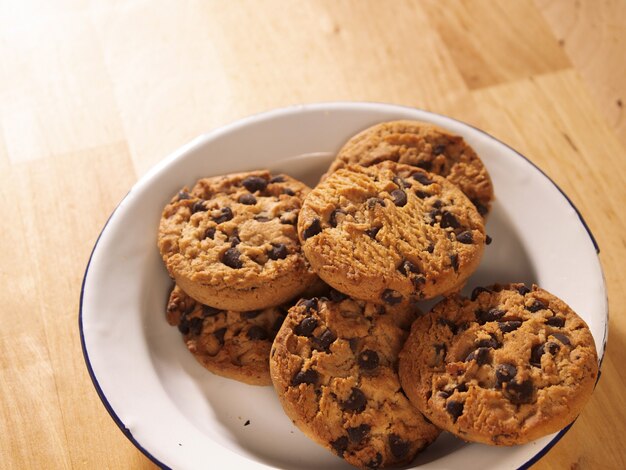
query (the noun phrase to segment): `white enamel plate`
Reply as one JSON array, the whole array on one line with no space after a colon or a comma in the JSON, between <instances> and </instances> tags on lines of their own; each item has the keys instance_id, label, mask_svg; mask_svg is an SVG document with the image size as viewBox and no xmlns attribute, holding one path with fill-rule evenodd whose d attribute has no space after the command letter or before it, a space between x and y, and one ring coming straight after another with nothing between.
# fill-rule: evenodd
<instances>
[{"instance_id":1,"label":"white enamel plate","mask_svg":"<svg viewBox=\"0 0 626 470\"><path fill-rule=\"evenodd\" d=\"M349 467L345 462L306 438L285 415L271 387L254 387L216 376L203 369L187 350L178 331L165 322L165 306L171 284L156 247L157 228L162 208L183 185L191 186L200 177L264 168L284 172L313 186L329 164L334 154L348 138L374 123L398 119L412 119L432 122L463 136L482 158L492 177L497 197L486 230L493 239L477 271L472 277L467 288L499 282L534 282L563 299L586 320L592 331L599 355L603 355L607 329L607 298L595 241L577 210L553 182L523 156L481 131L447 117L405 107L368 103L332 103L292 107L250 117L197 138L157 165L130 190L108 221L95 246L84 277L79 320L85 361L102 402L125 435L147 456L160 466L179 469L236 468L336 469ZM529 467L563 435L564 431L522 446L501 448L465 443L445 433L412 464L427 469L461 468L472 469Z\"/></svg>"}]
</instances>

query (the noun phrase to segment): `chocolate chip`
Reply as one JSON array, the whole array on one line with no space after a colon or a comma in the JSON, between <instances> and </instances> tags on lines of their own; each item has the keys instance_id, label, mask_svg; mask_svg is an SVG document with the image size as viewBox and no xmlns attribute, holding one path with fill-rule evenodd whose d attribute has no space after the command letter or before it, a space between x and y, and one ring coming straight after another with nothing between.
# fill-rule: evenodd
<instances>
[{"instance_id":1,"label":"chocolate chip","mask_svg":"<svg viewBox=\"0 0 626 470\"><path fill-rule=\"evenodd\" d=\"M372 227L372 228L365 230L365 234L367 234L370 238L375 240L376 238L377 233L380 231L381 227Z\"/></svg>"},{"instance_id":2,"label":"chocolate chip","mask_svg":"<svg viewBox=\"0 0 626 470\"><path fill-rule=\"evenodd\" d=\"M373 210L377 205L384 207L386 206L384 199L377 197L372 197L368 199L367 198L366 205L369 210Z\"/></svg>"},{"instance_id":3,"label":"chocolate chip","mask_svg":"<svg viewBox=\"0 0 626 470\"><path fill-rule=\"evenodd\" d=\"M191 209L191 213L194 214L198 212L205 211L208 209L205 206L205 201L201 200L194 202Z\"/></svg>"},{"instance_id":4,"label":"chocolate chip","mask_svg":"<svg viewBox=\"0 0 626 470\"><path fill-rule=\"evenodd\" d=\"M368 468L374 469L379 468L382 462L383 458L382 454L379 452L377 452L375 458L368 462L366 466Z\"/></svg>"},{"instance_id":5,"label":"chocolate chip","mask_svg":"<svg viewBox=\"0 0 626 470\"><path fill-rule=\"evenodd\" d=\"M406 205L407 203L407 196L405 192L401 189L395 189L390 194L394 203L397 207L402 207Z\"/></svg>"},{"instance_id":6,"label":"chocolate chip","mask_svg":"<svg viewBox=\"0 0 626 470\"><path fill-rule=\"evenodd\" d=\"M368 349L361 352L358 357L358 364L361 369L370 371L376 369L379 364L379 357L378 352Z\"/></svg>"},{"instance_id":7,"label":"chocolate chip","mask_svg":"<svg viewBox=\"0 0 626 470\"><path fill-rule=\"evenodd\" d=\"M331 446L336 453L341 457L343 457L344 452L347 450L349 442L347 436L341 436L341 437L331 442Z\"/></svg>"},{"instance_id":8,"label":"chocolate chip","mask_svg":"<svg viewBox=\"0 0 626 470\"><path fill-rule=\"evenodd\" d=\"M425 277L421 275L416 275L418 276L415 276L410 279L413 286L416 290L420 290L422 286L422 285L426 283L426 281Z\"/></svg>"},{"instance_id":9,"label":"chocolate chip","mask_svg":"<svg viewBox=\"0 0 626 470\"><path fill-rule=\"evenodd\" d=\"M396 434L390 434L388 439L391 452L396 459L402 459L406 457L409 452L411 448L411 443L402 439Z\"/></svg>"},{"instance_id":10,"label":"chocolate chip","mask_svg":"<svg viewBox=\"0 0 626 470\"><path fill-rule=\"evenodd\" d=\"M362 424L355 427L350 427L346 430L349 438L352 443L356 444L360 444L370 431L371 430L371 426L367 424Z\"/></svg>"},{"instance_id":11,"label":"chocolate chip","mask_svg":"<svg viewBox=\"0 0 626 470\"><path fill-rule=\"evenodd\" d=\"M497 320L501 318L505 315L506 311L501 309L496 308L492 308L488 310L487 315L488 320L486 321L493 321Z\"/></svg>"},{"instance_id":12,"label":"chocolate chip","mask_svg":"<svg viewBox=\"0 0 626 470\"><path fill-rule=\"evenodd\" d=\"M177 327L180 333L182 333L184 335L188 334L190 330L188 321L186 319L182 318L181 319Z\"/></svg>"},{"instance_id":13,"label":"chocolate chip","mask_svg":"<svg viewBox=\"0 0 626 470\"><path fill-rule=\"evenodd\" d=\"M242 185L250 192L252 193L256 191L263 191L266 187L268 183L266 179L258 176L249 176L242 181Z\"/></svg>"},{"instance_id":14,"label":"chocolate chip","mask_svg":"<svg viewBox=\"0 0 626 470\"><path fill-rule=\"evenodd\" d=\"M343 209L337 208L332 211L329 217L329 223L333 228L337 226L337 215L346 213Z\"/></svg>"},{"instance_id":15,"label":"chocolate chip","mask_svg":"<svg viewBox=\"0 0 626 470\"><path fill-rule=\"evenodd\" d=\"M231 220L233 217L233 213L230 207L223 207L221 210L221 214L218 216L213 218L214 221L218 224Z\"/></svg>"},{"instance_id":16,"label":"chocolate chip","mask_svg":"<svg viewBox=\"0 0 626 470\"><path fill-rule=\"evenodd\" d=\"M432 241L426 249L427 252L431 254L434 252L435 246Z\"/></svg>"},{"instance_id":17,"label":"chocolate chip","mask_svg":"<svg viewBox=\"0 0 626 470\"><path fill-rule=\"evenodd\" d=\"M403 260L397 268L400 273L406 276L410 273L414 273L415 274L420 273L420 271L419 267L412 262L408 260Z\"/></svg>"},{"instance_id":18,"label":"chocolate chip","mask_svg":"<svg viewBox=\"0 0 626 470\"><path fill-rule=\"evenodd\" d=\"M520 383L513 381L508 382L505 387L504 392L510 402L517 405L531 403L533 400L534 387L532 381L528 379Z\"/></svg>"},{"instance_id":19,"label":"chocolate chip","mask_svg":"<svg viewBox=\"0 0 626 470\"><path fill-rule=\"evenodd\" d=\"M302 238L305 240L314 236L320 233L322 230L321 224L319 219L318 218L314 218L308 227L303 231Z\"/></svg>"},{"instance_id":20,"label":"chocolate chip","mask_svg":"<svg viewBox=\"0 0 626 470\"><path fill-rule=\"evenodd\" d=\"M486 235L485 242L486 245L490 245L492 243L493 239L488 235Z\"/></svg>"},{"instance_id":21,"label":"chocolate chip","mask_svg":"<svg viewBox=\"0 0 626 470\"><path fill-rule=\"evenodd\" d=\"M498 321L498 326L501 332L503 333L507 333L513 331L517 329L522 325L522 321L512 320L511 321L499 322Z\"/></svg>"},{"instance_id":22,"label":"chocolate chip","mask_svg":"<svg viewBox=\"0 0 626 470\"><path fill-rule=\"evenodd\" d=\"M448 319L443 317L439 317L437 320L437 323L443 326L447 326L455 336L456 332L457 334L458 326L454 322Z\"/></svg>"},{"instance_id":23,"label":"chocolate chip","mask_svg":"<svg viewBox=\"0 0 626 470\"><path fill-rule=\"evenodd\" d=\"M450 260L451 264L452 267L455 272L458 272L459 265L458 264L458 254L454 253L449 255Z\"/></svg>"},{"instance_id":24,"label":"chocolate chip","mask_svg":"<svg viewBox=\"0 0 626 470\"><path fill-rule=\"evenodd\" d=\"M238 202L245 205L255 205L257 202L255 196L249 193L247 193L242 195L238 198Z\"/></svg>"},{"instance_id":25,"label":"chocolate chip","mask_svg":"<svg viewBox=\"0 0 626 470\"><path fill-rule=\"evenodd\" d=\"M547 305L541 301L537 299L534 299L532 304L528 306L526 306L526 309L532 313L536 313L540 310L547 309Z\"/></svg>"},{"instance_id":26,"label":"chocolate chip","mask_svg":"<svg viewBox=\"0 0 626 470\"><path fill-rule=\"evenodd\" d=\"M228 239L231 245L231 247L234 247L241 243L241 241L236 233L235 235L231 235Z\"/></svg>"},{"instance_id":27,"label":"chocolate chip","mask_svg":"<svg viewBox=\"0 0 626 470\"><path fill-rule=\"evenodd\" d=\"M437 208L430 210L428 213L429 220L428 221L429 225L433 226L435 225L437 216L441 215L441 210Z\"/></svg>"},{"instance_id":28,"label":"chocolate chip","mask_svg":"<svg viewBox=\"0 0 626 470\"><path fill-rule=\"evenodd\" d=\"M309 369L305 371L302 370L295 374L291 381L291 386L297 386L301 384L316 384L319 378L319 374L313 369Z\"/></svg>"},{"instance_id":29,"label":"chocolate chip","mask_svg":"<svg viewBox=\"0 0 626 470\"><path fill-rule=\"evenodd\" d=\"M483 347L487 348L498 349L502 347L502 344L492 333L490 339L482 339L476 342L476 347Z\"/></svg>"},{"instance_id":30,"label":"chocolate chip","mask_svg":"<svg viewBox=\"0 0 626 470\"><path fill-rule=\"evenodd\" d=\"M178 200L186 200L191 198L190 194L188 192L184 191L181 191L177 194Z\"/></svg>"},{"instance_id":31,"label":"chocolate chip","mask_svg":"<svg viewBox=\"0 0 626 470\"><path fill-rule=\"evenodd\" d=\"M482 325L488 322L496 321L507 313L503 310L495 308L492 308L486 311L478 308L475 312L475 315L478 323Z\"/></svg>"},{"instance_id":32,"label":"chocolate chip","mask_svg":"<svg viewBox=\"0 0 626 470\"><path fill-rule=\"evenodd\" d=\"M495 371L496 381L496 385L499 389L503 383L511 381L515 377L517 370L515 366L511 364L504 363L496 366Z\"/></svg>"},{"instance_id":33,"label":"chocolate chip","mask_svg":"<svg viewBox=\"0 0 626 470\"><path fill-rule=\"evenodd\" d=\"M358 338L351 338L348 340L351 351L354 353L356 352L358 348L359 342Z\"/></svg>"},{"instance_id":34,"label":"chocolate chip","mask_svg":"<svg viewBox=\"0 0 626 470\"><path fill-rule=\"evenodd\" d=\"M203 324L202 318L195 317L193 318L181 318L181 322L178 325L178 329L182 334L186 335L190 333L197 336L202 332L202 322Z\"/></svg>"},{"instance_id":35,"label":"chocolate chip","mask_svg":"<svg viewBox=\"0 0 626 470\"><path fill-rule=\"evenodd\" d=\"M216 232L216 228L214 227L210 227L206 229L204 235L204 239L208 238L213 240Z\"/></svg>"},{"instance_id":36,"label":"chocolate chip","mask_svg":"<svg viewBox=\"0 0 626 470\"><path fill-rule=\"evenodd\" d=\"M202 309L202 314L203 318L215 316L222 312L222 310L212 307L203 304Z\"/></svg>"},{"instance_id":37,"label":"chocolate chip","mask_svg":"<svg viewBox=\"0 0 626 470\"><path fill-rule=\"evenodd\" d=\"M491 292L489 289L482 287L478 287L474 288L471 294L471 301L475 301L481 293L486 292L486 293L490 293Z\"/></svg>"},{"instance_id":38,"label":"chocolate chip","mask_svg":"<svg viewBox=\"0 0 626 470\"><path fill-rule=\"evenodd\" d=\"M488 212L488 208L478 200L476 199L471 199L471 201L476 208L480 215L484 217Z\"/></svg>"},{"instance_id":39,"label":"chocolate chip","mask_svg":"<svg viewBox=\"0 0 626 470\"><path fill-rule=\"evenodd\" d=\"M318 308L318 299L314 297L315 298L307 299L302 299L301 304L305 306L305 311L308 312L312 310L317 312Z\"/></svg>"},{"instance_id":40,"label":"chocolate chip","mask_svg":"<svg viewBox=\"0 0 626 470\"><path fill-rule=\"evenodd\" d=\"M478 366L484 365L490 362L490 348L486 347L481 347L470 353L466 358L464 362L469 362L475 360Z\"/></svg>"},{"instance_id":41,"label":"chocolate chip","mask_svg":"<svg viewBox=\"0 0 626 470\"><path fill-rule=\"evenodd\" d=\"M541 358L545 352L544 348L545 344L541 343L543 344L536 345L531 348L530 361L529 359L530 364L536 367L541 367Z\"/></svg>"},{"instance_id":42,"label":"chocolate chip","mask_svg":"<svg viewBox=\"0 0 626 470\"><path fill-rule=\"evenodd\" d=\"M263 328L259 326L253 325L248 330L246 334L247 338L251 340L265 340L269 339L269 336L267 331Z\"/></svg>"},{"instance_id":43,"label":"chocolate chip","mask_svg":"<svg viewBox=\"0 0 626 470\"><path fill-rule=\"evenodd\" d=\"M287 188L283 188L283 194L285 194L289 196L295 196L295 192L290 188L286 187Z\"/></svg>"},{"instance_id":44,"label":"chocolate chip","mask_svg":"<svg viewBox=\"0 0 626 470\"><path fill-rule=\"evenodd\" d=\"M288 250L285 244L280 243L276 244L273 244L272 248L267 252L268 258L274 260L285 259L288 254Z\"/></svg>"},{"instance_id":45,"label":"chocolate chip","mask_svg":"<svg viewBox=\"0 0 626 470\"><path fill-rule=\"evenodd\" d=\"M227 329L225 327L217 330L213 333L214 337L217 339L221 346L222 345L224 344L224 337Z\"/></svg>"},{"instance_id":46,"label":"chocolate chip","mask_svg":"<svg viewBox=\"0 0 626 470\"><path fill-rule=\"evenodd\" d=\"M272 183L280 183L285 181L285 179L283 175L276 175L271 178L269 182Z\"/></svg>"},{"instance_id":47,"label":"chocolate chip","mask_svg":"<svg viewBox=\"0 0 626 470\"><path fill-rule=\"evenodd\" d=\"M456 241L463 244L471 244L473 243L473 239L472 232L470 231L463 231L456 236Z\"/></svg>"},{"instance_id":48,"label":"chocolate chip","mask_svg":"<svg viewBox=\"0 0 626 470\"><path fill-rule=\"evenodd\" d=\"M335 334L329 330L325 330L319 338L314 338L313 341L315 345L315 349L319 350L328 351L332 343L337 339Z\"/></svg>"},{"instance_id":49,"label":"chocolate chip","mask_svg":"<svg viewBox=\"0 0 626 470\"><path fill-rule=\"evenodd\" d=\"M531 291L526 285L522 284L520 285L514 286L514 288L520 295L524 296Z\"/></svg>"},{"instance_id":50,"label":"chocolate chip","mask_svg":"<svg viewBox=\"0 0 626 470\"><path fill-rule=\"evenodd\" d=\"M294 329L294 332L299 336L311 337L318 323L317 319L311 316L308 316L303 319L300 322Z\"/></svg>"},{"instance_id":51,"label":"chocolate chip","mask_svg":"<svg viewBox=\"0 0 626 470\"><path fill-rule=\"evenodd\" d=\"M417 163L413 165L423 169L427 171L431 171L432 169L432 162L427 160L422 161L418 162Z\"/></svg>"},{"instance_id":52,"label":"chocolate chip","mask_svg":"<svg viewBox=\"0 0 626 470\"><path fill-rule=\"evenodd\" d=\"M353 387L350 395L347 400L340 404L342 411L354 411L358 413L363 412L367 403L367 398L363 392L359 388Z\"/></svg>"},{"instance_id":53,"label":"chocolate chip","mask_svg":"<svg viewBox=\"0 0 626 470\"><path fill-rule=\"evenodd\" d=\"M468 391L468 387L466 383L462 383L458 385L453 389L459 392L466 392Z\"/></svg>"},{"instance_id":54,"label":"chocolate chip","mask_svg":"<svg viewBox=\"0 0 626 470\"><path fill-rule=\"evenodd\" d=\"M562 344L567 346L572 344L571 343L571 342L567 336L561 333L553 333L552 336L562 343Z\"/></svg>"},{"instance_id":55,"label":"chocolate chip","mask_svg":"<svg viewBox=\"0 0 626 470\"><path fill-rule=\"evenodd\" d=\"M420 189L416 190L414 194L419 198L422 199L424 199L430 196L431 196L431 194L422 190L418 190Z\"/></svg>"},{"instance_id":56,"label":"chocolate chip","mask_svg":"<svg viewBox=\"0 0 626 470\"><path fill-rule=\"evenodd\" d=\"M550 325L551 326L560 328L564 326L565 324L565 318L558 316L554 316L552 317L551 317L546 320L546 324Z\"/></svg>"},{"instance_id":57,"label":"chocolate chip","mask_svg":"<svg viewBox=\"0 0 626 470\"><path fill-rule=\"evenodd\" d=\"M417 181L423 185L431 185L434 181L429 178L426 174L419 172L412 175L412 178Z\"/></svg>"},{"instance_id":58,"label":"chocolate chip","mask_svg":"<svg viewBox=\"0 0 626 470\"><path fill-rule=\"evenodd\" d=\"M447 211L443 211L442 214L440 224L441 228L451 228L456 229L460 227L461 226L456 217L452 213Z\"/></svg>"},{"instance_id":59,"label":"chocolate chip","mask_svg":"<svg viewBox=\"0 0 626 470\"><path fill-rule=\"evenodd\" d=\"M442 355L440 356L445 356L447 351L447 347L446 344L442 343L438 343L440 344L433 344L433 347L435 351L435 355L437 356Z\"/></svg>"},{"instance_id":60,"label":"chocolate chip","mask_svg":"<svg viewBox=\"0 0 626 470\"><path fill-rule=\"evenodd\" d=\"M255 220L262 223L267 222L268 222L272 219L264 215L256 215L254 216L254 220Z\"/></svg>"},{"instance_id":61,"label":"chocolate chip","mask_svg":"<svg viewBox=\"0 0 626 470\"><path fill-rule=\"evenodd\" d=\"M201 333L203 325L203 319L198 317L195 317L188 320L189 331L194 335L197 336Z\"/></svg>"},{"instance_id":62,"label":"chocolate chip","mask_svg":"<svg viewBox=\"0 0 626 470\"><path fill-rule=\"evenodd\" d=\"M231 247L226 250L222 256L222 263L234 269L239 269L243 267L243 263L240 258L241 254L236 247Z\"/></svg>"},{"instance_id":63,"label":"chocolate chip","mask_svg":"<svg viewBox=\"0 0 626 470\"><path fill-rule=\"evenodd\" d=\"M446 149L446 147L444 144L440 144L436 146L435 146L433 150L433 154L435 155L439 155L444 153Z\"/></svg>"},{"instance_id":64,"label":"chocolate chip","mask_svg":"<svg viewBox=\"0 0 626 470\"><path fill-rule=\"evenodd\" d=\"M252 311L242 312L241 315L244 319L253 319L260 315L262 312L262 310L254 310Z\"/></svg>"},{"instance_id":65,"label":"chocolate chip","mask_svg":"<svg viewBox=\"0 0 626 470\"><path fill-rule=\"evenodd\" d=\"M398 292L391 289L388 289L384 290L381 296L382 300L388 304L393 305L397 304L401 302L402 302L402 295Z\"/></svg>"},{"instance_id":66,"label":"chocolate chip","mask_svg":"<svg viewBox=\"0 0 626 470\"><path fill-rule=\"evenodd\" d=\"M441 398L446 399L450 397L452 394L453 393L443 390L442 390L437 393L437 395Z\"/></svg>"},{"instance_id":67,"label":"chocolate chip","mask_svg":"<svg viewBox=\"0 0 626 470\"><path fill-rule=\"evenodd\" d=\"M330 299L334 302L340 302L346 299L348 296L335 289L331 289L329 292Z\"/></svg>"},{"instance_id":68,"label":"chocolate chip","mask_svg":"<svg viewBox=\"0 0 626 470\"><path fill-rule=\"evenodd\" d=\"M451 416L455 423L459 417L463 414L464 407L464 403L462 402L451 400L446 403L446 410Z\"/></svg>"},{"instance_id":69,"label":"chocolate chip","mask_svg":"<svg viewBox=\"0 0 626 470\"><path fill-rule=\"evenodd\" d=\"M554 355L560 350L560 345L554 342L548 341L550 342L546 342L544 347L544 351L547 351L549 354Z\"/></svg>"}]
</instances>

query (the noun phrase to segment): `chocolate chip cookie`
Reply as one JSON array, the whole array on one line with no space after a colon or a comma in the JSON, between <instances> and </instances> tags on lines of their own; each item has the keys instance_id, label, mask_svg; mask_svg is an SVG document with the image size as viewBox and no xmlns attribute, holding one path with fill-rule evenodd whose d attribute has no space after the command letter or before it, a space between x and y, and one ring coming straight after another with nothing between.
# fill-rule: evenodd
<instances>
[{"instance_id":1,"label":"chocolate chip cookie","mask_svg":"<svg viewBox=\"0 0 626 470\"><path fill-rule=\"evenodd\" d=\"M403 389L409 398L433 423L465 440L494 445L522 444L560 430L574 420L592 393L598 372L598 361L593 338L585 322L561 300L537 286L528 289L523 283L475 289L470 299L456 295L444 300L435 306L429 314L416 320L401 353L399 370Z\"/></svg>"},{"instance_id":2,"label":"chocolate chip cookie","mask_svg":"<svg viewBox=\"0 0 626 470\"><path fill-rule=\"evenodd\" d=\"M494 195L493 186L489 175L483 163L472 148L462 138L434 125L416 121L403 120L381 123L364 130L350 139L339 152L329 171L333 172L352 164L367 166L386 160L413 165L444 177L461 189L475 205L481 215L486 216L489 211Z\"/></svg>"},{"instance_id":3,"label":"chocolate chip cookie","mask_svg":"<svg viewBox=\"0 0 626 470\"><path fill-rule=\"evenodd\" d=\"M269 356L272 342L286 315L289 305L245 312L225 311L201 304L184 293L180 287L175 286L168 301L166 317L169 324L178 327L188 348L200 364L215 374L254 385L271 385L269 370Z\"/></svg>"},{"instance_id":4,"label":"chocolate chip cookie","mask_svg":"<svg viewBox=\"0 0 626 470\"><path fill-rule=\"evenodd\" d=\"M387 161L368 167L352 166L338 170L315 187L305 198L298 223L298 231L306 257L320 277L331 286L356 298L380 303L393 304L430 298L460 289L479 264L484 249L485 232L483 219L468 198L455 186L443 177L429 173L417 167Z\"/></svg>"},{"instance_id":5,"label":"chocolate chip cookie","mask_svg":"<svg viewBox=\"0 0 626 470\"><path fill-rule=\"evenodd\" d=\"M399 307L388 307L351 299L336 291L331 291L330 298L317 298L302 300L291 308L274 342L270 356L270 369L273 383L285 412L307 436L357 467L364 468L378 468L410 462L419 451L436 439L439 429L426 421L420 412L411 405L401 390L397 370L397 358L414 315L410 310Z\"/></svg>"},{"instance_id":6,"label":"chocolate chip cookie","mask_svg":"<svg viewBox=\"0 0 626 470\"><path fill-rule=\"evenodd\" d=\"M266 170L200 179L191 190L183 188L164 209L159 226L158 246L169 273L186 293L201 303L220 309L247 311L279 305L303 292L316 278L302 252L296 231L296 226L302 201L310 189L302 183L286 175L272 175Z\"/></svg>"}]
</instances>

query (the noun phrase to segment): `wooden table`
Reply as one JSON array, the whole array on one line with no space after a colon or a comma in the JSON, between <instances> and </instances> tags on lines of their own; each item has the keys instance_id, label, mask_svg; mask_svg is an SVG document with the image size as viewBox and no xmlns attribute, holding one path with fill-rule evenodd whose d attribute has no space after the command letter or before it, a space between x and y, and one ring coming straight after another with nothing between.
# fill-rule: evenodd
<instances>
[{"instance_id":1,"label":"wooden table","mask_svg":"<svg viewBox=\"0 0 626 470\"><path fill-rule=\"evenodd\" d=\"M600 246L611 311L608 347L598 388L574 427L535 467L543 469L626 468L626 379L622 367L626 361L626 262L626 184L626 0L394 1L327 0L306 2L254 1L154 1L62 0L38 2L28 0L0 3L0 207L3 226L0 235L1 310L0 351L0 468L153 468L153 464L127 441L104 409L88 376L81 351L77 319L81 281L91 249L109 214L134 182L154 164L198 134L253 113L292 104L337 100L359 100L398 103L446 114L486 130L529 157L567 193L587 221Z\"/></svg>"}]
</instances>

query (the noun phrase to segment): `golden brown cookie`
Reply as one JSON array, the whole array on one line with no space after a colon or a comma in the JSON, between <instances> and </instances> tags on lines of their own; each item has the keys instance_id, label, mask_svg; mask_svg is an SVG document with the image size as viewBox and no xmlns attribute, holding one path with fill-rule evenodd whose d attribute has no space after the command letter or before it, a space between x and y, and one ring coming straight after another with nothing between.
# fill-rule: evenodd
<instances>
[{"instance_id":1,"label":"golden brown cookie","mask_svg":"<svg viewBox=\"0 0 626 470\"><path fill-rule=\"evenodd\" d=\"M272 342L285 317L289 305L245 312L226 311L207 306L197 302L183 292L180 287L175 286L168 301L166 317L169 324L177 327L182 334L186 345L199 363L215 374L253 385L271 385L269 370L269 355Z\"/></svg>"},{"instance_id":2,"label":"golden brown cookie","mask_svg":"<svg viewBox=\"0 0 626 470\"><path fill-rule=\"evenodd\" d=\"M165 208L159 226L158 245L168 271L182 289L197 301L216 308L240 311L247 311L279 305L302 292L317 279L302 253L295 227L303 199L310 189L304 184L286 175L273 176L266 170L200 179L190 191L185 188L177 194Z\"/></svg>"},{"instance_id":3,"label":"golden brown cookie","mask_svg":"<svg viewBox=\"0 0 626 470\"><path fill-rule=\"evenodd\" d=\"M290 309L272 347L270 369L273 383L285 412L307 436L341 457L351 464L361 468L377 468L409 463L419 451L435 440L440 431L427 422L401 391L397 371L397 357L414 316L410 310L400 307L388 307L351 299L336 291L331 291L330 298L317 298L302 300Z\"/></svg>"},{"instance_id":4,"label":"golden brown cookie","mask_svg":"<svg viewBox=\"0 0 626 470\"><path fill-rule=\"evenodd\" d=\"M416 166L444 177L461 189L475 205L480 214L484 216L489 212L494 195L492 182L484 165L473 149L461 137L432 124L416 121L402 120L381 123L366 129L353 137L343 146L329 169L329 173L352 164L368 166L388 160Z\"/></svg>"},{"instance_id":5,"label":"golden brown cookie","mask_svg":"<svg viewBox=\"0 0 626 470\"><path fill-rule=\"evenodd\" d=\"M460 289L479 264L484 249L485 233L483 220L473 205L459 189L444 178L415 167L391 162L384 162L369 167L353 166L337 170L312 190L305 199L298 223L298 231L306 257L320 277L331 286L353 297L374 302L390 304L431 298Z\"/></svg>"},{"instance_id":6,"label":"golden brown cookie","mask_svg":"<svg viewBox=\"0 0 626 470\"><path fill-rule=\"evenodd\" d=\"M534 285L531 290L522 284L476 288L470 299L455 295L437 304L429 314L415 321L400 356L400 375L403 388L409 398L433 423L465 440L495 445L521 444L558 431L573 421L591 395L598 373L598 361L593 338L585 322L560 299Z\"/></svg>"}]
</instances>

